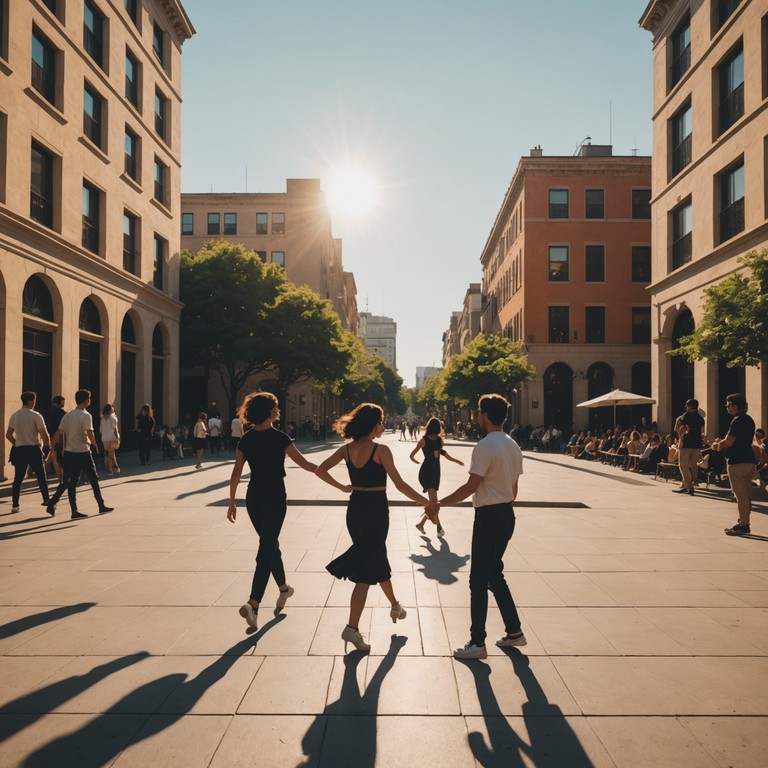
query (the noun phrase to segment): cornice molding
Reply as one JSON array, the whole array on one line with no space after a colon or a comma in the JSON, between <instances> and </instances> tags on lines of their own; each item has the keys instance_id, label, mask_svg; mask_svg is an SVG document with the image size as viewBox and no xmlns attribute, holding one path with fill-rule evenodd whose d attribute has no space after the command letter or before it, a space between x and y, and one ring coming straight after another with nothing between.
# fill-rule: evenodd
<instances>
[{"instance_id":1,"label":"cornice molding","mask_svg":"<svg viewBox=\"0 0 768 768\"><path fill-rule=\"evenodd\" d=\"M641 27L655 34L664 18L671 9L679 0L651 0L643 15L638 22Z\"/></svg>"},{"instance_id":2,"label":"cornice molding","mask_svg":"<svg viewBox=\"0 0 768 768\"><path fill-rule=\"evenodd\" d=\"M196 31L179 0L157 0L160 6L173 27L180 42L182 43L193 36Z\"/></svg>"}]
</instances>

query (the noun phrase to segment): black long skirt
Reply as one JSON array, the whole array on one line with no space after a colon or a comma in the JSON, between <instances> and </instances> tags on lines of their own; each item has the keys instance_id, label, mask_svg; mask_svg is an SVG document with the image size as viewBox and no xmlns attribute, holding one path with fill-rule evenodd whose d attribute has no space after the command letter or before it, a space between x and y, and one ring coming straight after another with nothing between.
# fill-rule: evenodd
<instances>
[{"instance_id":1,"label":"black long skirt","mask_svg":"<svg viewBox=\"0 0 768 768\"><path fill-rule=\"evenodd\" d=\"M377 584L391 579L391 568L387 556L386 541L389 525L389 512L386 491L353 491L348 502L346 520L347 528L353 543L351 547L325 567L336 578L349 580L356 583Z\"/></svg>"}]
</instances>

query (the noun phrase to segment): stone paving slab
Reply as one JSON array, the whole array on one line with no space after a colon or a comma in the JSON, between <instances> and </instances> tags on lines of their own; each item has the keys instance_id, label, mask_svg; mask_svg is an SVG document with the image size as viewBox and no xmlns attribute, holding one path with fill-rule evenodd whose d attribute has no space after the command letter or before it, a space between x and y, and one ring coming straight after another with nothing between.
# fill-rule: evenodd
<instances>
[{"instance_id":1,"label":"stone paving slab","mask_svg":"<svg viewBox=\"0 0 768 768\"><path fill-rule=\"evenodd\" d=\"M360 627L373 647L370 655L345 650L339 635L347 619L350 584L330 578L324 565L348 546L343 495L290 463L286 471L290 504L281 538L288 579L297 591L280 616L273 615L276 586L269 584L256 633L248 629L236 611L249 594L257 542L241 501L235 525L225 520L231 455L219 455L196 472L189 462L158 462L140 469L128 454L122 476L103 481L103 492L116 513L70 522L65 501L53 520L41 510L34 490L24 489L21 514L11 515L7 486L0 492L0 766L327 766L487 766L551 768L668 766L763 768L768 750L768 526L766 497L756 496L752 538L734 539L722 535L736 514L727 490L713 487L681 500L670 484L559 456L527 453L516 530L505 560L505 574L518 604L529 645L507 652L489 644L487 661L457 662L450 653L468 638L471 508L457 507L440 512L447 538L414 530L421 512L391 492L389 551L396 593L409 615L393 625L382 591L372 587ZM404 479L415 485L418 469L406 459L413 445L386 435ZM444 462L443 490L463 483L467 469ZM489 643L504 630L492 599L488 622ZM468 462L472 443L448 441L450 453ZM303 444L300 448L320 461L335 445ZM83 512L96 511L89 489L79 488Z\"/></svg>"}]
</instances>

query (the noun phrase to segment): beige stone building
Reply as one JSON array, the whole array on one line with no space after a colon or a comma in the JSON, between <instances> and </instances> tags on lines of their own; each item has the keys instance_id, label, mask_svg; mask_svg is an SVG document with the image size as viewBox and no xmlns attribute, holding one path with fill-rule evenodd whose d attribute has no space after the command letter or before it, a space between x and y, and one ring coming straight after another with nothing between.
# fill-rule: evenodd
<instances>
[{"instance_id":1,"label":"beige stone building","mask_svg":"<svg viewBox=\"0 0 768 768\"><path fill-rule=\"evenodd\" d=\"M462 315L462 311L453 311L451 315L448 329L443 333L442 340L443 347L442 350L442 364L444 368L447 365L451 357L461 352L459 332L459 323Z\"/></svg>"},{"instance_id":2,"label":"beige stone building","mask_svg":"<svg viewBox=\"0 0 768 768\"><path fill-rule=\"evenodd\" d=\"M392 369L397 370L396 357L397 325L393 318L375 315L369 312L360 312L358 335L363 342L367 353L381 357Z\"/></svg>"},{"instance_id":3,"label":"beige stone building","mask_svg":"<svg viewBox=\"0 0 768 768\"><path fill-rule=\"evenodd\" d=\"M0 417L5 425L24 388L38 391L40 410L46 412L53 394L63 394L74 407L74 390L85 386L94 392L94 413L107 401L114 402L121 422L131 424L141 403L151 402L164 419L178 416L178 325L181 306L178 299L181 47L195 32L179 0L130 0L118 3L96 0L76 2L0 0L0 371ZM7 442L0 449L0 466L5 466Z\"/></svg>"},{"instance_id":4,"label":"beige stone building","mask_svg":"<svg viewBox=\"0 0 768 768\"><path fill-rule=\"evenodd\" d=\"M754 420L764 426L768 420L768 365L740 370L701 361L692 364L668 354L702 317L704 290L738 269L737 257L768 244L768 5L762 0L653 0L647 7L639 23L653 35L653 235L652 296L652 385L659 424L668 429L688 397L696 397L707 415L707 435L724 434L729 420L723 406L726 393L744 391Z\"/></svg>"},{"instance_id":5,"label":"beige stone building","mask_svg":"<svg viewBox=\"0 0 768 768\"><path fill-rule=\"evenodd\" d=\"M319 179L287 179L285 193L182 193L181 198L181 247L193 253L198 252L206 241L219 239L243 244L248 249L257 252L264 261L283 265L288 280L297 285L306 285L323 298L331 301L345 329L356 335L359 331L355 280L353 274L343 270L341 240L333 237L330 216ZM290 394L284 421L302 422L316 416L322 421L336 409L334 403L314 390L310 383L294 385ZM183 380L182 410L192 413L197 408L218 408L226 417L223 392L215 376L207 380L186 371Z\"/></svg>"}]
</instances>

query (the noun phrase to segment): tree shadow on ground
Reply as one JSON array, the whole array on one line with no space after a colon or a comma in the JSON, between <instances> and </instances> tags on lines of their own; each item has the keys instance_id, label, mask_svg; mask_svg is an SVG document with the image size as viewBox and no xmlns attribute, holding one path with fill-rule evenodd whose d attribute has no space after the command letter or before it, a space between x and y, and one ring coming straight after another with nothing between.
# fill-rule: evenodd
<instances>
[{"instance_id":1,"label":"tree shadow on ground","mask_svg":"<svg viewBox=\"0 0 768 768\"><path fill-rule=\"evenodd\" d=\"M420 548L428 550L426 555L410 554L411 561L420 566L418 570L422 572L426 578L434 580L441 584L448 585L459 581L455 575L470 559L469 555L461 556L451 551L448 543L445 538L440 539L440 550L436 549L427 537L421 537L426 543Z\"/></svg>"},{"instance_id":2,"label":"tree shadow on ground","mask_svg":"<svg viewBox=\"0 0 768 768\"><path fill-rule=\"evenodd\" d=\"M490 681L491 669L488 665L477 661L461 661L472 673L487 732L487 740L480 732L470 732L468 738L470 747L478 764L484 768L521 768L532 765L536 768L595 768L559 706L550 703L530 667L528 658L516 649L505 649L528 699L522 704L522 716L530 743L515 732L509 720L502 712Z\"/></svg>"},{"instance_id":3,"label":"tree shadow on ground","mask_svg":"<svg viewBox=\"0 0 768 768\"><path fill-rule=\"evenodd\" d=\"M84 602L68 606L62 606L20 618L0 626L0 639L5 639L38 626L59 620L78 613L82 613L97 605L92 602Z\"/></svg>"},{"instance_id":4,"label":"tree shadow on ground","mask_svg":"<svg viewBox=\"0 0 768 768\"><path fill-rule=\"evenodd\" d=\"M371 663L371 658L364 653L356 651L343 656L344 674L339 699L327 705L322 713L317 716L302 739L302 751L308 758L297 766L328 766L334 768L374 768L376 761L377 718L378 702L383 681L394 665L397 656L407 641L407 637L392 635L389 649L361 694L357 678L357 669L363 658Z\"/></svg>"}]
</instances>

